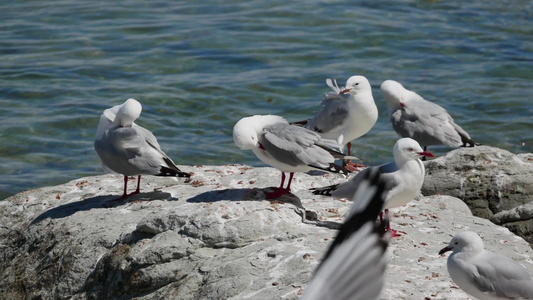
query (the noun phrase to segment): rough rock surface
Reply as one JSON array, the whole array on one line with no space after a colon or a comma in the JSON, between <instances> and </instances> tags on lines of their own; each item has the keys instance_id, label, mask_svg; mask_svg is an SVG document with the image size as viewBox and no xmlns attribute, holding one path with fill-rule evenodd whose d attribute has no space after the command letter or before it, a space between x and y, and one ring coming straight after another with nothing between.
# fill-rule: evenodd
<instances>
[{"instance_id":1,"label":"rough rock surface","mask_svg":"<svg viewBox=\"0 0 533 300\"><path fill-rule=\"evenodd\" d=\"M265 200L262 188L279 184L279 172L271 168L252 168L241 165L225 166L183 166L179 168L194 173L189 183L179 179L144 176L142 182L142 193L124 202L108 202L122 194L122 176L107 175L78 179L62 185L37 189L19 194L0 202L0 299L298 299L352 202L313 195L306 189L344 181L342 177L330 174L296 174L293 184L293 195L271 201ZM393 210L392 223L394 228L405 231L407 235L392 240L387 253L389 260L382 299L467 299L466 295L453 284L446 270L446 258L437 254L458 231L474 230L484 238L487 248L512 257L533 273L533 252L524 240L487 220L472 216L466 205L459 199L447 196L432 196L413 201L404 207Z\"/></svg>"},{"instance_id":2,"label":"rough rock surface","mask_svg":"<svg viewBox=\"0 0 533 300\"><path fill-rule=\"evenodd\" d=\"M486 146L476 146L456 149L443 156L426 163L426 176L422 191L423 195L445 194L462 199L470 208L474 215L485 218L489 218L496 213L514 208L523 204L533 201L533 154L516 155L505 150Z\"/></svg>"},{"instance_id":3,"label":"rough rock surface","mask_svg":"<svg viewBox=\"0 0 533 300\"><path fill-rule=\"evenodd\" d=\"M454 196L463 200L475 216L489 219L499 225L503 225L518 235L524 238L533 245L533 214L527 214L521 213L520 219L516 219L501 217L509 214L516 215L515 208L533 201L533 154L522 154L516 155L505 150L487 146L476 146L456 149L443 156L427 162L426 167L426 177L422 190L422 194L427 195L441 194ZM494 214L500 214L500 217L493 217ZM532 206L528 206L530 211Z\"/></svg>"}]
</instances>

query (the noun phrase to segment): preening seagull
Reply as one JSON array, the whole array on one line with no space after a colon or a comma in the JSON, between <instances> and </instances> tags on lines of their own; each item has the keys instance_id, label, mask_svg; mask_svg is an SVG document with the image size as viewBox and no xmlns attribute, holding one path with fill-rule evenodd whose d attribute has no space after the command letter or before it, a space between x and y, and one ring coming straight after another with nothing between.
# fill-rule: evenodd
<instances>
[{"instance_id":1,"label":"preening seagull","mask_svg":"<svg viewBox=\"0 0 533 300\"><path fill-rule=\"evenodd\" d=\"M299 123L304 124L305 128L312 130L320 134L322 138L334 140L338 143L348 148L347 154L351 156L351 142L369 132L376 122L378 115L378 111L373 98L370 82L364 76L356 75L348 79L344 88L339 88L336 82L333 84L331 79L326 80L327 85L334 91L327 93L321 103L322 107L311 119Z\"/></svg>"},{"instance_id":2,"label":"preening seagull","mask_svg":"<svg viewBox=\"0 0 533 300\"><path fill-rule=\"evenodd\" d=\"M105 110L100 118L94 145L96 151L101 160L103 168L108 172L121 174L124 175L124 192L121 199L140 192L140 183L141 175L169 176L182 177L190 177L190 174L181 171L174 163L161 149L155 136L148 130L134 123L141 113L142 107L138 101L130 98L120 105L117 105ZM137 189L132 194L127 195L127 177L138 175Z\"/></svg>"},{"instance_id":3,"label":"preening seagull","mask_svg":"<svg viewBox=\"0 0 533 300\"><path fill-rule=\"evenodd\" d=\"M252 150L257 157L266 164L278 169L282 172L282 178L280 186L271 193L266 193L268 199L277 198L291 191L291 182L295 172L306 172L315 169L339 173L346 175L349 171L334 164L335 159L351 158L356 159L355 157L347 156L337 151L340 145L334 141L323 139L316 133L302 127L291 125L282 117L273 115L257 115L246 117L237 122L233 130L234 143L242 150ZM289 182L284 189L285 171L290 173Z\"/></svg>"}]
</instances>

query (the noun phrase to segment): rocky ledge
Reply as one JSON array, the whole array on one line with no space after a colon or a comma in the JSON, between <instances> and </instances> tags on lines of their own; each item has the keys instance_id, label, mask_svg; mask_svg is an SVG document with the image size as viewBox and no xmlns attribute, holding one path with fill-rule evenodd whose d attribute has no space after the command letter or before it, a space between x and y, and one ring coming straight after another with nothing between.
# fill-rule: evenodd
<instances>
[{"instance_id":1,"label":"rocky ledge","mask_svg":"<svg viewBox=\"0 0 533 300\"><path fill-rule=\"evenodd\" d=\"M21 193L0 202L0 299L295 299L300 296L352 202L310 194L307 188L329 185L347 180L339 176L321 173L297 174L293 183L293 194L274 200L265 200L262 188L279 184L279 172L271 168L253 168L242 165L220 166L180 166L183 170L194 173L189 182L176 178L143 177L142 192L123 202L109 202L122 194L122 176L106 175L78 179L62 185L43 188ZM467 174L476 174L480 182L492 176L489 169L479 169L486 165L501 166L500 178L508 178L512 183L517 172L502 168L510 163L501 161L503 150L485 147L459 149L427 163L428 175L424 190L425 195L403 207L392 210L392 226L408 233L392 240L387 251L388 265L382 299L468 299L467 295L454 285L446 270L446 257L437 254L458 231L474 230L484 238L486 248L512 257L533 273L533 252L528 243L508 230L485 219L473 216L465 203L474 192L476 180L460 179ZM506 216L497 219L503 222L522 222L528 217L527 208L509 209ZM509 155L524 172L531 172L530 156ZM468 157L472 160L468 166L452 166L457 157ZM495 192L502 187L488 183L479 187ZM445 180L438 176L441 172L450 172ZM459 187L453 187L453 180L458 180Z\"/></svg>"}]
</instances>

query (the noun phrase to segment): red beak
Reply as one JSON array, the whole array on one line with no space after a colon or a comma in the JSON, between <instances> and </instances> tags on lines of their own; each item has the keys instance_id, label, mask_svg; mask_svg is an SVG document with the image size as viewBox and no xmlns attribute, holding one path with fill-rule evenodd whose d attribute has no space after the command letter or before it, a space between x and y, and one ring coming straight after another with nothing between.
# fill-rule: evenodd
<instances>
[{"instance_id":1,"label":"red beak","mask_svg":"<svg viewBox=\"0 0 533 300\"><path fill-rule=\"evenodd\" d=\"M341 95L349 92L351 90L349 89L345 89L347 88L343 89L339 92L339 95Z\"/></svg>"},{"instance_id":2,"label":"red beak","mask_svg":"<svg viewBox=\"0 0 533 300\"><path fill-rule=\"evenodd\" d=\"M419 155L427 157L433 157L435 156L431 153L427 151L422 151L424 152L418 152Z\"/></svg>"}]
</instances>

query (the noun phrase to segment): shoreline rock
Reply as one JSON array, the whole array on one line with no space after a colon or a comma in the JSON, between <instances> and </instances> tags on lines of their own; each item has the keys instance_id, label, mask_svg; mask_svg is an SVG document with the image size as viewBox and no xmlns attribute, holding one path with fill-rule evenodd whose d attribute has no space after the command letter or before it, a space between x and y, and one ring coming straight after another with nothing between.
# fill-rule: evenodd
<instances>
[{"instance_id":1,"label":"shoreline rock","mask_svg":"<svg viewBox=\"0 0 533 300\"><path fill-rule=\"evenodd\" d=\"M352 202L312 194L308 188L328 185L345 181L341 176L319 172L308 174L296 174L293 183L293 194L273 201L264 200L263 187L279 185L279 171L271 168L254 168L242 165L179 167L194 174L188 184L181 179L143 176L141 194L132 197L126 202L108 202L122 194L122 176L106 175L83 178L60 185L23 192L0 202L0 246L2 253L0 266L0 299L31 299L36 297L60 299L99 299L104 298L127 299L215 299L298 299L350 207ZM455 286L446 272L446 257L438 257L438 251L460 230L474 230L483 237L487 248L512 257L533 273L533 252L527 243L504 228L472 215L466 205L459 199L448 196L431 196L412 201L406 206L392 210L392 226L408 234L391 241L387 254L389 258L386 283L381 299L416 298L446 299L469 298Z\"/></svg>"},{"instance_id":2,"label":"shoreline rock","mask_svg":"<svg viewBox=\"0 0 533 300\"><path fill-rule=\"evenodd\" d=\"M467 204L473 215L494 221L496 224L504 226L524 238L533 245L533 207L526 204L533 201L533 154L515 154L502 149L486 146L459 148L433 160L426 162L426 176L421 192L425 195L445 194L459 198ZM511 223L503 222L505 215L513 214L512 210L522 206L522 218ZM523 212L528 209L529 214Z\"/></svg>"}]
</instances>

